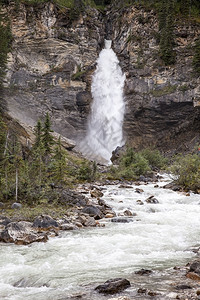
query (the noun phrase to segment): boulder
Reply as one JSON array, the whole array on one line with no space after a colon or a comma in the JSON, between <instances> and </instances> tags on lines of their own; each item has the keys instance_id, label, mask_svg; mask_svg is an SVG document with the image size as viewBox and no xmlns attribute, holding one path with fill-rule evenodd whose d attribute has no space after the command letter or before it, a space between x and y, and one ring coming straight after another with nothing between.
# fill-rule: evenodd
<instances>
[{"instance_id":1,"label":"boulder","mask_svg":"<svg viewBox=\"0 0 200 300\"><path fill-rule=\"evenodd\" d=\"M12 222L12 220L5 216L1 216L0 219L0 225L4 225L5 226Z\"/></svg>"},{"instance_id":2,"label":"boulder","mask_svg":"<svg viewBox=\"0 0 200 300\"><path fill-rule=\"evenodd\" d=\"M4 208L4 203L2 202L0 202L0 208Z\"/></svg>"},{"instance_id":3,"label":"boulder","mask_svg":"<svg viewBox=\"0 0 200 300\"><path fill-rule=\"evenodd\" d=\"M87 214L91 217L93 217L97 220L103 218L104 215L103 214L99 208L95 206L91 205L87 205L89 206L84 207L82 211L82 212Z\"/></svg>"},{"instance_id":4,"label":"boulder","mask_svg":"<svg viewBox=\"0 0 200 300\"><path fill-rule=\"evenodd\" d=\"M99 190L95 189L96 190L92 190L91 193L90 191L91 197L96 198L98 198L103 197L103 193Z\"/></svg>"},{"instance_id":5,"label":"boulder","mask_svg":"<svg viewBox=\"0 0 200 300\"><path fill-rule=\"evenodd\" d=\"M96 287L95 290L96 290L100 293L109 294L115 294L122 291L123 290L129 287L130 287L130 283L127 279L121 278L114 278L116 279L111 279L107 281L103 284Z\"/></svg>"},{"instance_id":6,"label":"boulder","mask_svg":"<svg viewBox=\"0 0 200 300\"><path fill-rule=\"evenodd\" d=\"M33 223L33 227L35 228L39 228L44 230L48 230L52 228L57 228L59 227L57 221L56 221L50 216L46 215L42 215L37 217L36 218Z\"/></svg>"},{"instance_id":7,"label":"boulder","mask_svg":"<svg viewBox=\"0 0 200 300\"><path fill-rule=\"evenodd\" d=\"M136 214L131 212L131 211L127 209L127 210L124 211L124 215L127 216L134 216L132 215L136 216Z\"/></svg>"},{"instance_id":8,"label":"boulder","mask_svg":"<svg viewBox=\"0 0 200 300\"><path fill-rule=\"evenodd\" d=\"M189 272L193 272L199 275L200 275L200 260L195 260L190 266Z\"/></svg>"},{"instance_id":9,"label":"boulder","mask_svg":"<svg viewBox=\"0 0 200 300\"><path fill-rule=\"evenodd\" d=\"M142 200L138 200L136 201L138 205L144 205L143 201Z\"/></svg>"},{"instance_id":10,"label":"boulder","mask_svg":"<svg viewBox=\"0 0 200 300\"><path fill-rule=\"evenodd\" d=\"M134 187L130 186L132 185L122 184L118 187L120 188L124 188L129 189Z\"/></svg>"},{"instance_id":11,"label":"boulder","mask_svg":"<svg viewBox=\"0 0 200 300\"><path fill-rule=\"evenodd\" d=\"M5 228L0 234L0 241L2 242L9 243L13 243L21 245L26 245L35 242L45 242L49 239L47 235L42 233L38 233L37 230L32 227L32 223L23 221L19 221L21 222L12 222L8 224Z\"/></svg>"},{"instance_id":12,"label":"boulder","mask_svg":"<svg viewBox=\"0 0 200 300\"><path fill-rule=\"evenodd\" d=\"M177 183L171 182L169 183L164 186L163 187L163 188L168 189L170 189L174 191L181 191L181 187L176 184Z\"/></svg>"},{"instance_id":13,"label":"boulder","mask_svg":"<svg viewBox=\"0 0 200 300\"><path fill-rule=\"evenodd\" d=\"M152 204L156 204L160 202L153 196L151 196L149 197L145 200L146 202Z\"/></svg>"},{"instance_id":14,"label":"boulder","mask_svg":"<svg viewBox=\"0 0 200 300\"><path fill-rule=\"evenodd\" d=\"M142 269L135 272L135 274L143 276L144 275L149 275L153 272L151 270L145 269L142 268Z\"/></svg>"},{"instance_id":15,"label":"boulder","mask_svg":"<svg viewBox=\"0 0 200 300\"><path fill-rule=\"evenodd\" d=\"M111 222L118 223L128 223L133 222L133 219L131 218L127 218L129 217L125 218L127 217L115 217L111 219Z\"/></svg>"},{"instance_id":16,"label":"boulder","mask_svg":"<svg viewBox=\"0 0 200 300\"><path fill-rule=\"evenodd\" d=\"M65 223L61 225L60 228L62 230L66 231L70 230L74 230L78 228L75 226L75 225L67 223Z\"/></svg>"},{"instance_id":17,"label":"boulder","mask_svg":"<svg viewBox=\"0 0 200 300\"><path fill-rule=\"evenodd\" d=\"M13 209L21 209L22 208L22 204L15 202L14 202L11 207Z\"/></svg>"},{"instance_id":18,"label":"boulder","mask_svg":"<svg viewBox=\"0 0 200 300\"><path fill-rule=\"evenodd\" d=\"M83 207L87 205L88 201L88 199L83 195L77 192L73 191L69 189L65 189L61 191L58 196L59 196L58 202L61 204L69 206L73 206L75 205L80 207L81 206Z\"/></svg>"}]
</instances>

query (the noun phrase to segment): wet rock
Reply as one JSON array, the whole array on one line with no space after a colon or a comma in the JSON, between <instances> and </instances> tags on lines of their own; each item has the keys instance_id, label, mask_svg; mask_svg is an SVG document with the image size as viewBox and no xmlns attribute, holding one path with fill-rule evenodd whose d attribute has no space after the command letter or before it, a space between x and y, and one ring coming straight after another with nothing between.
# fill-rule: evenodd
<instances>
[{"instance_id":1,"label":"wet rock","mask_svg":"<svg viewBox=\"0 0 200 300\"><path fill-rule=\"evenodd\" d=\"M133 219L131 218L119 217L115 217L111 219L111 222L118 223L128 223L133 222Z\"/></svg>"},{"instance_id":2,"label":"wet rock","mask_svg":"<svg viewBox=\"0 0 200 300\"><path fill-rule=\"evenodd\" d=\"M96 189L90 192L91 196L91 197L96 198L98 198L103 197L103 193L99 190Z\"/></svg>"},{"instance_id":3,"label":"wet rock","mask_svg":"<svg viewBox=\"0 0 200 300\"><path fill-rule=\"evenodd\" d=\"M4 225L5 226L12 222L12 220L5 216L1 216L0 219L0 225Z\"/></svg>"},{"instance_id":4,"label":"wet rock","mask_svg":"<svg viewBox=\"0 0 200 300\"><path fill-rule=\"evenodd\" d=\"M14 243L20 245L26 245L35 242L46 242L48 239L47 234L42 233L38 233L37 230L32 227L32 223L23 221L19 221L21 222L12 222L8 224L5 228L0 234L0 240L1 242L10 243Z\"/></svg>"},{"instance_id":5,"label":"wet rock","mask_svg":"<svg viewBox=\"0 0 200 300\"><path fill-rule=\"evenodd\" d=\"M87 227L94 227L96 226L96 222L94 218L95 217L85 216L82 215L81 217L80 215L78 221L79 219L80 223Z\"/></svg>"},{"instance_id":6,"label":"wet rock","mask_svg":"<svg viewBox=\"0 0 200 300\"><path fill-rule=\"evenodd\" d=\"M155 186L154 184L154 188L158 188L160 186L156 184Z\"/></svg>"},{"instance_id":7,"label":"wet rock","mask_svg":"<svg viewBox=\"0 0 200 300\"><path fill-rule=\"evenodd\" d=\"M147 182L148 180L145 176L141 175L140 174L139 181Z\"/></svg>"},{"instance_id":8,"label":"wet rock","mask_svg":"<svg viewBox=\"0 0 200 300\"><path fill-rule=\"evenodd\" d=\"M146 202L152 204L156 204L160 202L153 196L151 196L149 197L145 200Z\"/></svg>"},{"instance_id":9,"label":"wet rock","mask_svg":"<svg viewBox=\"0 0 200 300\"><path fill-rule=\"evenodd\" d=\"M119 296L121 297L114 298L110 298L107 300L131 300L129 297L125 296Z\"/></svg>"},{"instance_id":10,"label":"wet rock","mask_svg":"<svg viewBox=\"0 0 200 300\"><path fill-rule=\"evenodd\" d=\"M147 290L148 289L143 288L139 288L137 291L137 293L142 294L146 294Z\"/></svg>"},{"instance_id":11,"label":"wet rock","mask_svg":"<svg viewBox=\"0 0 200 300\"><path fill-rule=\"evenodd\" d=\"M46 215L42 215L37 217L36 218L33 223L33 227L38 228L45 230L48 230L52 228L57 228L59 227L57 221L56 221L50 216Z\"/></svg>"},{"instance_id":12,"label":"wet rock","mask_svg":"<svg viewBox=\"0 0 200 300\"><path fill-rule=\"evenodd\" d=\"M152 270L144 269L142 269L137 271L136 270L135 274L143 276L144 275L148 275L152 274Z\"/></svg>"},{"instance_id":13,"label":"wet rock","mask_svg":"<svg viewBox=\"0 0 200 300\"><path fill-rule=\"evenodd\" d=\"M174 191L180 191L181 189L181 187L177 185L173 182L171 182L169 183L164 186L163 187L163 188L168 189L170 189Z\"/></svg>"},{"instance_id":14,"label":"wet rock","mask_svg":"<svg viewBox=\"0 0 200 300\"><path fill-rule=\"evenodd\" d=\"M175 287L177 290L181 290L192 289L192 287L188 285L184 284L180 285L178 285Z\"/></svg>"},{"instance_id":15,"label":"wet rock","mask_svg":"<svg viewBox=\"0 0 200 300\"><path fill-rule=\"evenodd\" d=\"M187 278L197 281L200 281L200 275L199 275L194 272L188 272L186 275Z\"/></svg>"},{"instance_id":16,"label":"wet rock","mask_svg":"<svg viewBox=\"0 0 200 300\"><path fill-rule=\"evenodd\" d=\"M99 205L102 206L107 206L105 201L103 199L99 199L98 202Z\"/></svg>"},{"instance_id":17,"label":"wet rock","mask_svg":"<svg viewBox=\"0 0 200 300\"><path fill-rule=\"evenodd\" d=\"M119 187L119 188L123 188L128 189L133 188L131 185L123 184L122 183Z\"/></svg>"},{"instance_id":18,"label":"wet rock","mask_svg":"<svg viewBox=\"0 0 200 300\"><path fill-rule=\"evenodd\" d=\"M136 201L138 205L144 205L143 201L139 200Z\"/></svg>"},{"instance_id":19,"label":"wet rock","mask_svg":"<svg viewBox=\"0 0 200 300\"><path fill-rule=\"evenodd\" d=\"M60 228L60 229L64 231L73 230L77 229L77 227L75 225L71 224L69 224L65 223L61 225Z\"/></svg>"},{"instance_id":20,"label":"wet rock","mask_svg":"<svg viewBox=\"0 0 200 300\"><path fill-rule=\"evenodd\" d=\"M22 208L22 204L16 202L12 204L11 208L14 209L21 209Z\"/></svg>"},{"instance_id":21,"label":"wet rock","mask_svg":"<svg viewBox=\"0 0 200 300\"><path fill-rule=\"evenodd\" d=\"M144 192L144 190L139 188L137 188L136 187L135 192L140 194Z\"/></svg>"},{"instance_id":22,"label":"wet rock","mask_svg":"<svg viewBox=\"0 0 200 300\"><path fill-rule=\"evenodd\" d=\"M129 287L130 287L130 282L126 279L121 278L117 278L115 279L111 279L107 281L103 284L96 287L95 290L96 290L100 293L109 294L115 294L122 291L123 290Z\"/></svg>"},{"instance_id":23,"label":"wet rock","mask_svg":"<svg viewBox=\"0 0 200 300\"><path fill-rule=\"evenodd\" d=\"M82 211L82 212L87 214L92 217L93 217L97 220L103 218L103 214L99 208L95 206L91 205L87 205L89 206L84 207Z\"/></svg>"},{"instance_id":24,"label":"wet rock","mask_svg":"<svg viewBox=\"0 0 200 300\"><path fill-rule=\"evenodd\" d=\"M136 216L135 212L134 214L129 210L125 210L124 213L125 216L134 216L132 215Z\"/></svg>"},{"instance_id":25,"label":"wet rock","mask_svg":"<svg viewBox=\"0 0 200 300\"><path fill-rule=\"evenodd\" d=\"M195 261L191 263L190 267L189 272L193 272L199 275L200 275L200 260L195 260Z\"/></svg>"}]
</instances>

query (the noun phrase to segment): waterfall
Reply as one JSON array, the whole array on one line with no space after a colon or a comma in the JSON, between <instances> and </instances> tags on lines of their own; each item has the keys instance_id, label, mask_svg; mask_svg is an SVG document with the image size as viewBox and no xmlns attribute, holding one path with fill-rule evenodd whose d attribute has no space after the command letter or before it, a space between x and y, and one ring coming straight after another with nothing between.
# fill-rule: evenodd
<instances>
[{"instance_id":1,"label":"waterfall","mask_svg":"<svg viewBox=\"0 0 200 300\"><path fill-rule=\"evenodd\" d=\"M122 73L117 56L111 48L112 41L108 40L105 40L105 48L100 53L97 63L97 67L92 79L92 84L91 89L93 100L91 108L91 113L88 120L87 135L85 139L81 144L81 150L84 155L90 159L103 163L109 164L112 155L112 151L116 149L117 146L121 146L124 144L123 137L123 130L122 130L125 107L123 96L123 90L125 79L125 75Z\"/></svg>"}]
</instances>

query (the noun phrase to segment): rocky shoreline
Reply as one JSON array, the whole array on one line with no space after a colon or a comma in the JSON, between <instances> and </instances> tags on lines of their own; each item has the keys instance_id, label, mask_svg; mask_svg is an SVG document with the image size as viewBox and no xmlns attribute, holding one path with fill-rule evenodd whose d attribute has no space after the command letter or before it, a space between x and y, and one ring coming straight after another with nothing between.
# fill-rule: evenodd
<instances>
[{"instance_id":1,"label":"rocky shoreline","mask_svg":"<svg viewBox=\"0 0 200 300\"><path fill-rule=\"evenodd\" d=\"M36 242L44 242L48 241L49 237L58 236L62 231L75 230L89 227L106 226L99 221L104 218L110 219L113 222L119 222L128 223L135 216L131 211L125 210L123 216L117 216L113 210L102 198L106 187L101 183L85 184L77 186L76 191L66 190L62 192L63 197L61 201L65 202L69 201L74 204L66 212L65 217L59 219L55 219L48 215L43 214L37 217L31 222L24 220L16 220L3 215L0 216L0 242L9 243L14 243L17 245L27 245ZM153 270L143 269L136 272L129 278L114 278L91 288L91 294L101 294L99 299L120 300L145 299L165 299L196 300L200 300L200 247L190 250L196 253L196 257L185 266L177 266L167 271L158 272ZM87 290L86 294L78 294L65 299L80 299L84 300L93 299L91 295L90 297ZM127 181L120 184L117 182L106 182L103 184L118 184L119 188L132 188L132 182ZM159 285L160 280L166 282L168 292L160 292ZM134 183L135 191L139 194L144 192L138 185L147 183L145 179L143 182ZM153 195L144 200L148 203L157 204L158 201ZM177 190L175 186L168 184L162 188L169 188ZM155 183L155 188L157 184L155 178L151 182ZM142 201L137 205L143 205ZM13 208L18 210L18 207Z\"/></svg>"}]
</instances>

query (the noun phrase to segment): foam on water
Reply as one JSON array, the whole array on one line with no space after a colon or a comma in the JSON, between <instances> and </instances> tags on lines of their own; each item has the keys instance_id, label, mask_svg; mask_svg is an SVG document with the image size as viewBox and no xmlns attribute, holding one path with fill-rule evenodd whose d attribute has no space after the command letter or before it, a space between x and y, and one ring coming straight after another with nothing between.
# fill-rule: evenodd
<instances>
[{"instance_id":1,"label":"foam on water","mask_svg":"<svg viewBox=\"0 0 200 300\"><path fill-rule=\"evenodd\" d=\"M106 219L102 221L107 225L103 228L92 228L71 232L65 232L57 238L52 238L46 243L35 243L28 246L20 246L5 244L0 244L0 299L54 300L62 299L78 291L85 291L89 283L101 283L110 278L121 277L129 278L134 271L142 268L165 269L185 262L194 255L189 249L199 241L200 215L199 195L192 194L188 197L184 195L161 187L155 188L153 184L140 186L145 192L140 194L135 192L136 185L131 189L123 189L116 186L108 186L103 197L106 201L119 214L128 209L137 214L132 223L112 223ZM159 200L159 204L148 204L144 200L152 194ZM137 199L144 201L144 205L137 205ZM94 295L88 299L105 299Z\"/></svg>"},{"instance_id":2,"label":"foam on water","mask_svg":"<svg viewBox=\"0 0 200 300\"><path fill-rule=\"evenodd\" d=\"M92 84L91 88L93 100L91 107L91 113L88 121L87 136L81 143L80 148L83 154L90 159L105 163L110 163L110 159L112 155L112 151L124 144L123 137L123 132L122 128L123 124L125 106L123 96L123 90L125 79L125 75L122 73L117 56L111 48L112 41L106 40L105 43L105 49L102 50L97 61L97 67L92 79Z\"/></svg>"}]
</instances>

